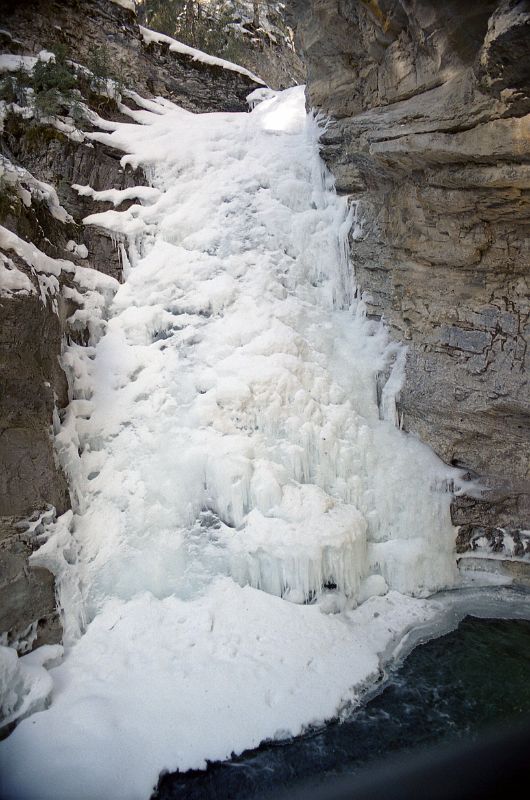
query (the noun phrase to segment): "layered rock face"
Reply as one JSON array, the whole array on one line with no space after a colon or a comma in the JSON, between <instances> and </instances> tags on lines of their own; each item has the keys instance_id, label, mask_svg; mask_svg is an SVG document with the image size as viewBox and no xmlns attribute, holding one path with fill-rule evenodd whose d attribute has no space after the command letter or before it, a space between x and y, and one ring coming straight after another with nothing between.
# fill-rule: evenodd
<instances>
[{"instance_id":1,"label":"layered rock face","mask_svg":"<svg viewBox=\"0 0 530 800\"><path fill-rule=\"evenodd\" d=\"M44 48L51 50L58 44L68 44L71 59L85 66L93 62L101 48L109 51L113 71L119 74L125 86L133 87L143 97L162 96L191 111L240 111L246 108L245 97L256 85L240 73L195 61L191 57L171 52L167 44L145 43L134 13L109 0L23 0L19 2L0 0L1 24L12 34L9 51L36 54Z\"/></svg>"},{"instance_id":2,"label":"layered rock face","mask_svg":"<svg viewBox=\"0 0 530 800\"><path fill-rule=\"evenodd\" d=\"M71 506L67 483L55 458L52 429L71 398L60 360L65 336L84 345L91 335L78 312L84 289L76 283L75 267L87 267L109 276L107 287L122 280L122 266L119 248L108 232L95 226L83 226L82 219L90 213L113 207L77 194L71 184L88 185L94 190L123 189L147 183L142 172L120 167L121 154L82 135L69 118L35 118L30 111L0 103L0 225L7 233L0 232L0 643L16 646L22 652L41 644L61 641L61 627L56 608L54 578L46 569L33 566L28 559L39 544L43 515L61 514ZM109 0L65 1L38 0L16 3L0 3L2 53L31 56L63 46L69 59L81 65L93 65L102 49L109 53L113 72L119 74L124 86L147 98L161 94L192 111L240 110L246 108L246 97L257 85L243 74L203 63L170 51L166 45L146 44L132 13ZM12 231L23 242L31 242L45 258L69 261L70 267L55 277L39 272L14 249L8 233ZM81 83L82 101L104 118L131 122L112 98ZM77 124L82 131L92 130L87 117ZM126 103L135 110L135 101L129 97ZM134 202L126 199L121 209Z\"/></svg>"},{"instance_id":3,"label":"layered rock face","mask_svg":"<svg viewBox=\"0 0 530 800\"><path fill-rule=\"evenodd\" d=\"M386 319L394 336L408 345L406 377L399 404L404 426L427 442L446 462L463 468L485 488L480 497L458 497L453 506L454 521L459 527L458 550L474 549L478 542L501 552L509 531L511 555L521 556L529 547L521 529L530 527L529 458L530 447L529 332L530 198L530 6L529 2L402 0L315 0L291 3L298 21L297 33L308 66L307 105L320 108L334 120L323 139L323 156L335 176L337 188L358 203L352 254L358 286L370 315Z\"/></svg>"}]
</instances>

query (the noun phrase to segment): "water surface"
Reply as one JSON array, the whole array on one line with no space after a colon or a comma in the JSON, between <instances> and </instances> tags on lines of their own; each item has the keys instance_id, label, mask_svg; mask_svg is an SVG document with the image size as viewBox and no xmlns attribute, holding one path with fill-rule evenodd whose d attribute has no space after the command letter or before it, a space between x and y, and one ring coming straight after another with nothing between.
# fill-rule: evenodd
<instances>
[{"instance_id":1,"label":"water surface","mask_svg":"<svg viewBox=\"0 0 530 800\"><path fill-rule=\"evenodd\" d=\"M530 620L483 619L467 616L456 630L417 646L404 662L391 673L382 691L343 722L336 722L315 733L286 743L265 745L229 762L210 765L206 771L167 775L160 780L157 800L243 800L285 791L307 781L317 784L358 770L365 765L389 755L455 739L472 740L482 730L495 723L519 720L530 714Z\"/></svg>"}]
</instances>

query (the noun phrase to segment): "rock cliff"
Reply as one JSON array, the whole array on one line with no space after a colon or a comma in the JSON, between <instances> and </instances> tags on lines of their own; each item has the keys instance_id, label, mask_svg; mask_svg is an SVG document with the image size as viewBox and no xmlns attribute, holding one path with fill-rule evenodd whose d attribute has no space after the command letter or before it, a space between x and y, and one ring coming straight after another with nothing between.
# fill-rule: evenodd
<instances>
[{"instance_id":1,"label":"rock cliff","mask_svg":"<svg viewBox=\"0 0 530 800\"><path fill-rule=\"evenodd\" d=\"M113 207L75 192L72 183L98 190L121 189L145 184L143 173L119 166L122 154L89 139L81 131L91 131L90 112L76 122L62 95L57 108L37 114L33 108L37 88L33 79L34 96L24 87L29 75L13 69L9 57L35 57L42 51L61 52L65 63L77 76L62 78L79 110L82 105L108 119L131 121L119 108L119 93L131 88L144 98L161 95L192 111L225 111L246 109L246 96L258 85L247 76L170 51L168 44L146 43L132 12L109 0L0 2L0 39L3 55L0 154L0 642L16 646L22 652L44 643L60 641L61 627L56 608L53 576L44 568L32 566L28 559L39 544L43 516L63 513L70 505L69 488L55 457L52 435L53 423L71 399L60 359L65 336L82 344L90 343L93 332L87 328L82 306L90 294L90 269L107 275L103 290L110 298L122 277L120 246L101 228L81 224L87 214ZM125 100L132 109L138 108L132 95ZM113 80L120 92L108 90L108 80ZM87 77L86 67L96 72L92 80ZM24 245L34 243L31 253Z\"/></svg>"},{"instance_id":2,"label":"rock cliff","mask_svg":"<svg viewBox=\"0 0 530 800\"><path fill-rule=\"evenodd\" d=\"M370 315L386 319L395 337L408 345L406 376L399 407L405 429L418 434L448 463L462 467L483 489L453 502L453 520L459 526L458 551L484 550L520 556L529 549L523 529L530 527L529 453L530 449L529 336L530 194L530 7L528 2L481 0L438 2L431 0L312 0L290 4L297 21L297 35L308 66L307 102L333 118L323 140L322 153L336 179L337 188L358 205L352 253L358 289L363 295Z\"/></svg>"}]
</instances>

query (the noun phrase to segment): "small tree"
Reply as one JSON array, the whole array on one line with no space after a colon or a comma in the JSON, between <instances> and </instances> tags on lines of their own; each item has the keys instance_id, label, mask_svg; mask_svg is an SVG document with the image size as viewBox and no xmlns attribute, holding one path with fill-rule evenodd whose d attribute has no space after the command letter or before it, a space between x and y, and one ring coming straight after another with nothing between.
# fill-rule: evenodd
<instances>
[{"instance_id":1,"label":"small tree","mask_svg":"<svg viewBox=\"0 0 530 800\"><path fill-rule=\"evenodd\" d=\"M48 89L38 92L35 96L34 109L35 107L35 114L37 118L50 117L56 116L61 110L63 103L63 97L57 89Z\"/></svg>"},{"instance_id":2,"label":"small tree","mask_svg":"<svg viewBox=\"0 0 530 800\"><path fill-rule=\"evenodd\" d=\"M67 62L67 52L64 45L58 44L54 50L54 57L47 61L37 60L31 75L31 84L35 94L34 105L37 117L44 117L55 116L61 111L62 107L70 105L77 98L73 90L77 83L75 72Z\"/></svg>"},{"instance_id":3,"label":"small tree","mask_svg":"<svg viewBox=\"0 0 530 800\"><path fill-rule=\"evenodd\" d=\"M172 36L176 34L180 19L184 12L186 7L186 0L145 0L141 7L142 8L143 20L148 26L162 33Z\"/></svg>"},{"instance_id":4,"label":"small tree","mask_svg":"<svg viewBox=\"0 0 530 800\"><path fill-rule=\"evenodd\" d=\"M37 94L54 90L61 94L66 94L76 86L76 76L66 59L66 48L62 45L55 47L54 58L47 61L38 60L33 70L32 77L32 85L35 92Z\"/></svg>"},{"instance_id":5,"label":"small tree","mask_svg":"<svg viewBox=\"0 0 530 800\"><path fill-rule=\"evenodd\" d=\"M89 57L86 65L93 75L91 82L95 90L100 90L106 88L107 81L111 77L112 65L112 60L109 47L104 45L96 48L89 53Z\"/></svg>"}]
</instances>

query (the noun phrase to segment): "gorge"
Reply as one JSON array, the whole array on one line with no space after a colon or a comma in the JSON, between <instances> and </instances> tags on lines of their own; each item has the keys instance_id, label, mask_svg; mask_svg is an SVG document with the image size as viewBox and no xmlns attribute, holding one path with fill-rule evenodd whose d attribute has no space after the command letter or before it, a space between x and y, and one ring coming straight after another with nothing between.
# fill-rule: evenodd
<instances>
[{"instance_id":1,"label":"gorge","mask_svg":"<svg viewBox=\"0 0 530 800\"><path fill-rule=\"evenodd\" d=\"M441 632L501 584L505 617L528 611L528 266L527 106L529 95L525 61L530 15L525 3L469 4L461 17L457 4L315 1L290 4L289 14L307 67L307 85L273 90L249 70L198 52L138 25L127 1L42 2L11 6L2 16L4 89L17 95L3 100L1 260L2 358L1 701L7 738L0 746L3 794L10 797L149 797L162 770L196 770L267 741L297 735L355 707L417 632ZM56 110L38 113L36 70L53 77L62 66L72 76ZM114 65L104 73L93 52L108 52Z\"/></svg>"}]
</instances>

